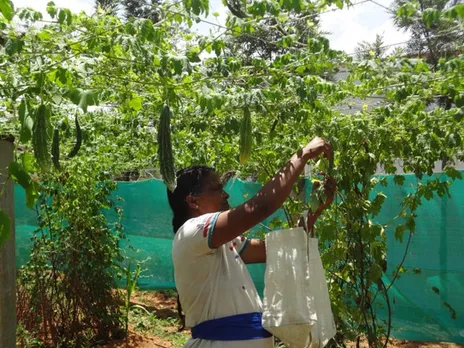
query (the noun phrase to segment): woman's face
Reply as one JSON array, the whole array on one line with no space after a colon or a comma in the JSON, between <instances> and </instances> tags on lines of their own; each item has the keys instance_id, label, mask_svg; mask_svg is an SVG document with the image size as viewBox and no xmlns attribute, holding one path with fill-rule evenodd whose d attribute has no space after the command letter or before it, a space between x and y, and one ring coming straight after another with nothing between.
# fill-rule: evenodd
<instances>
[{"instance_id":1,"label":"woman's face","mask_svg":"<svg viewBox=\"0 0 464 348\"><path fill-rule=\"evenodd\" d=\"M203 214L229 210L230 208L228 201L229 195L223 190L223 186L220 179L219 175L217 173L211 172L203 184L202 189L200 194L196 196L196 203L198 206L198 210L200 214Z\"/></svg>"}]
</instances>

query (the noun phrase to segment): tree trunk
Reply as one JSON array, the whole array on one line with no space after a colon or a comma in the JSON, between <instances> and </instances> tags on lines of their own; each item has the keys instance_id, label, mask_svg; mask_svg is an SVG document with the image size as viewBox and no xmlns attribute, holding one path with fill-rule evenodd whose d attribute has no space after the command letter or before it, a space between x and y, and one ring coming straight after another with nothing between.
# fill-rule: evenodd
<instances>
[{"instance_id":1,"label":"tree trunk","mask_svg":"<svg viewBox=\"0 0 464 348\"><path fill-rule=\"evenodd\" d=\"M11 348L16 347L16 272L15 249L14 209L14 187L13 180L8 178L8 166L13 160L13 140L7 139L0 137L0 207L10 218L10 237L0 249L0 348Z\"/></svg>"}]
</instances>

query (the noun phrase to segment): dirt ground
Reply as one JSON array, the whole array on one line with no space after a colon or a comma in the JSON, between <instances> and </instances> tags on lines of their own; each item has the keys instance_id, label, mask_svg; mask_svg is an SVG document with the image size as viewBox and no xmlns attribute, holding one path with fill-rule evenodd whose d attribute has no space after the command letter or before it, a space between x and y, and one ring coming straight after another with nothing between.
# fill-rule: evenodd
<instances>
[{"instance_id":1,"label":"dirt ground","mask_svg":"<svg viewBox=\"0 0 464 348\"><path fill-rule=\"evenodd\" d=\"M160 319L177 318L176 299L172 294L160 292L136 292L133 297L131 303L144 306L149 311L155 314ZM141 333L134 329L133 325L130 325L129 335L125 339L114 341L103 347L108 348L176 348L181 347L165 339L145 333ZM464 348L464 345L449 343L423 342L417 342L397 340L393 340L387 347L398 348ZM177 332L179 326L174 325L165 327L166 332ZM357 346L354 343L347 346L351 348L355 348ZM362 347L367 347L367 344L361 344ZM183 334L189 335L188 331Z\"/></svg>"},{"instance_id":2,"label":"dirt ground","mask_svg":"<svg viewBox=\"0 0 464 348\"><path fill-rule=\"evenodd\" d=\"M172 294L161 292L135 292L131 299L131 304L136 305L141 305L150 312L154 313L158 319L177 318L177 305L176 298L171 295ZM120 340L114 341L103 347L107 348L178 348L173 343L165 339L148 334L139 332L134 329L133 325L129 325L129 336ZM174 332L178 331L178 326L166 327L166 332ZM185 335L189 335L189 330L185 330Z\"/></svg>"},{"instance_id":3,"label":"dirt ground","mask_svg":"<svg viewBox=\"0 0 464 348\"><path fill-rule=\"evenodd\" d=\"M148 337L136 332L130 331L129 336L125 339L119 341L115 341L105 346L107 348L133 348L137 347L139 348L168 347L172 347L171 343L155 337Z\"/></svg>"},{"instance_id":4,"label":"dirt ground","mask_svg":"<svg viewBox=\"0 0 464 348\"><path fill-rule=\"evenodd\" d=\"M150 337L144 336L138 333L131 332L127 340L118 341L106 346L108 348L133 348L137 347L142 348L151 348L155 347L166 348L175 348L170 342L167 342L155 337ZM461 345L449 343L434 343L420 342L398 341L394 340L393 344L389 344L388 347L397 348L463 348L464 345ZM357 346L354 344L347 347L353 348ZM362 347L366 347L365 345L361 345Z\"/></svg>"}]
</instances>

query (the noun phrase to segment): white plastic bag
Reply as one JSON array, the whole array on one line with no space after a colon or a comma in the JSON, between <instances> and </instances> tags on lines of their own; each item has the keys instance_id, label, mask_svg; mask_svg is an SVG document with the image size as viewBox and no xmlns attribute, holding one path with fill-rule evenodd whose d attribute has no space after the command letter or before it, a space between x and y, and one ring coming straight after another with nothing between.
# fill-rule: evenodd
<instances>
[{"instance_id":1,"label":"white plastic bag","mask_svg":"<svg viewBox=\"0 0 464 348\"><path fill-rule=\"evenodd\" d=\"M266 234L266 255L267 253L263 307L263 318L262 323L264 328L282 341L290 348L323 347L336 334L325 277L319 253L317 239L309 237L302 227L292 229L274 231Z\"/></svg>"}]
</instances>

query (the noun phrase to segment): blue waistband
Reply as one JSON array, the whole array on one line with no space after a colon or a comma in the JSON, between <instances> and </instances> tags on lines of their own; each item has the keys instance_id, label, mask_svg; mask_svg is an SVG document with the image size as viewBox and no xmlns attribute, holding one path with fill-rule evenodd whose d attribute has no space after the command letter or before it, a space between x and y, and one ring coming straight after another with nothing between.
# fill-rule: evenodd
<instances>
[{"instance_id":1,"label":"blue waistband","mask_svg":"<svg viewBox=\"0 0 464 348\"><path fill-rule=\"evenodd\" d=\"M223 341L229 341L250 340L266 338L272 337L272 335L262 327L262 313L254 312L255 313L250 313L235 315L206 321L197 325L191 329L192 337L201 339Z\"/></svg>"}]
</instances>

